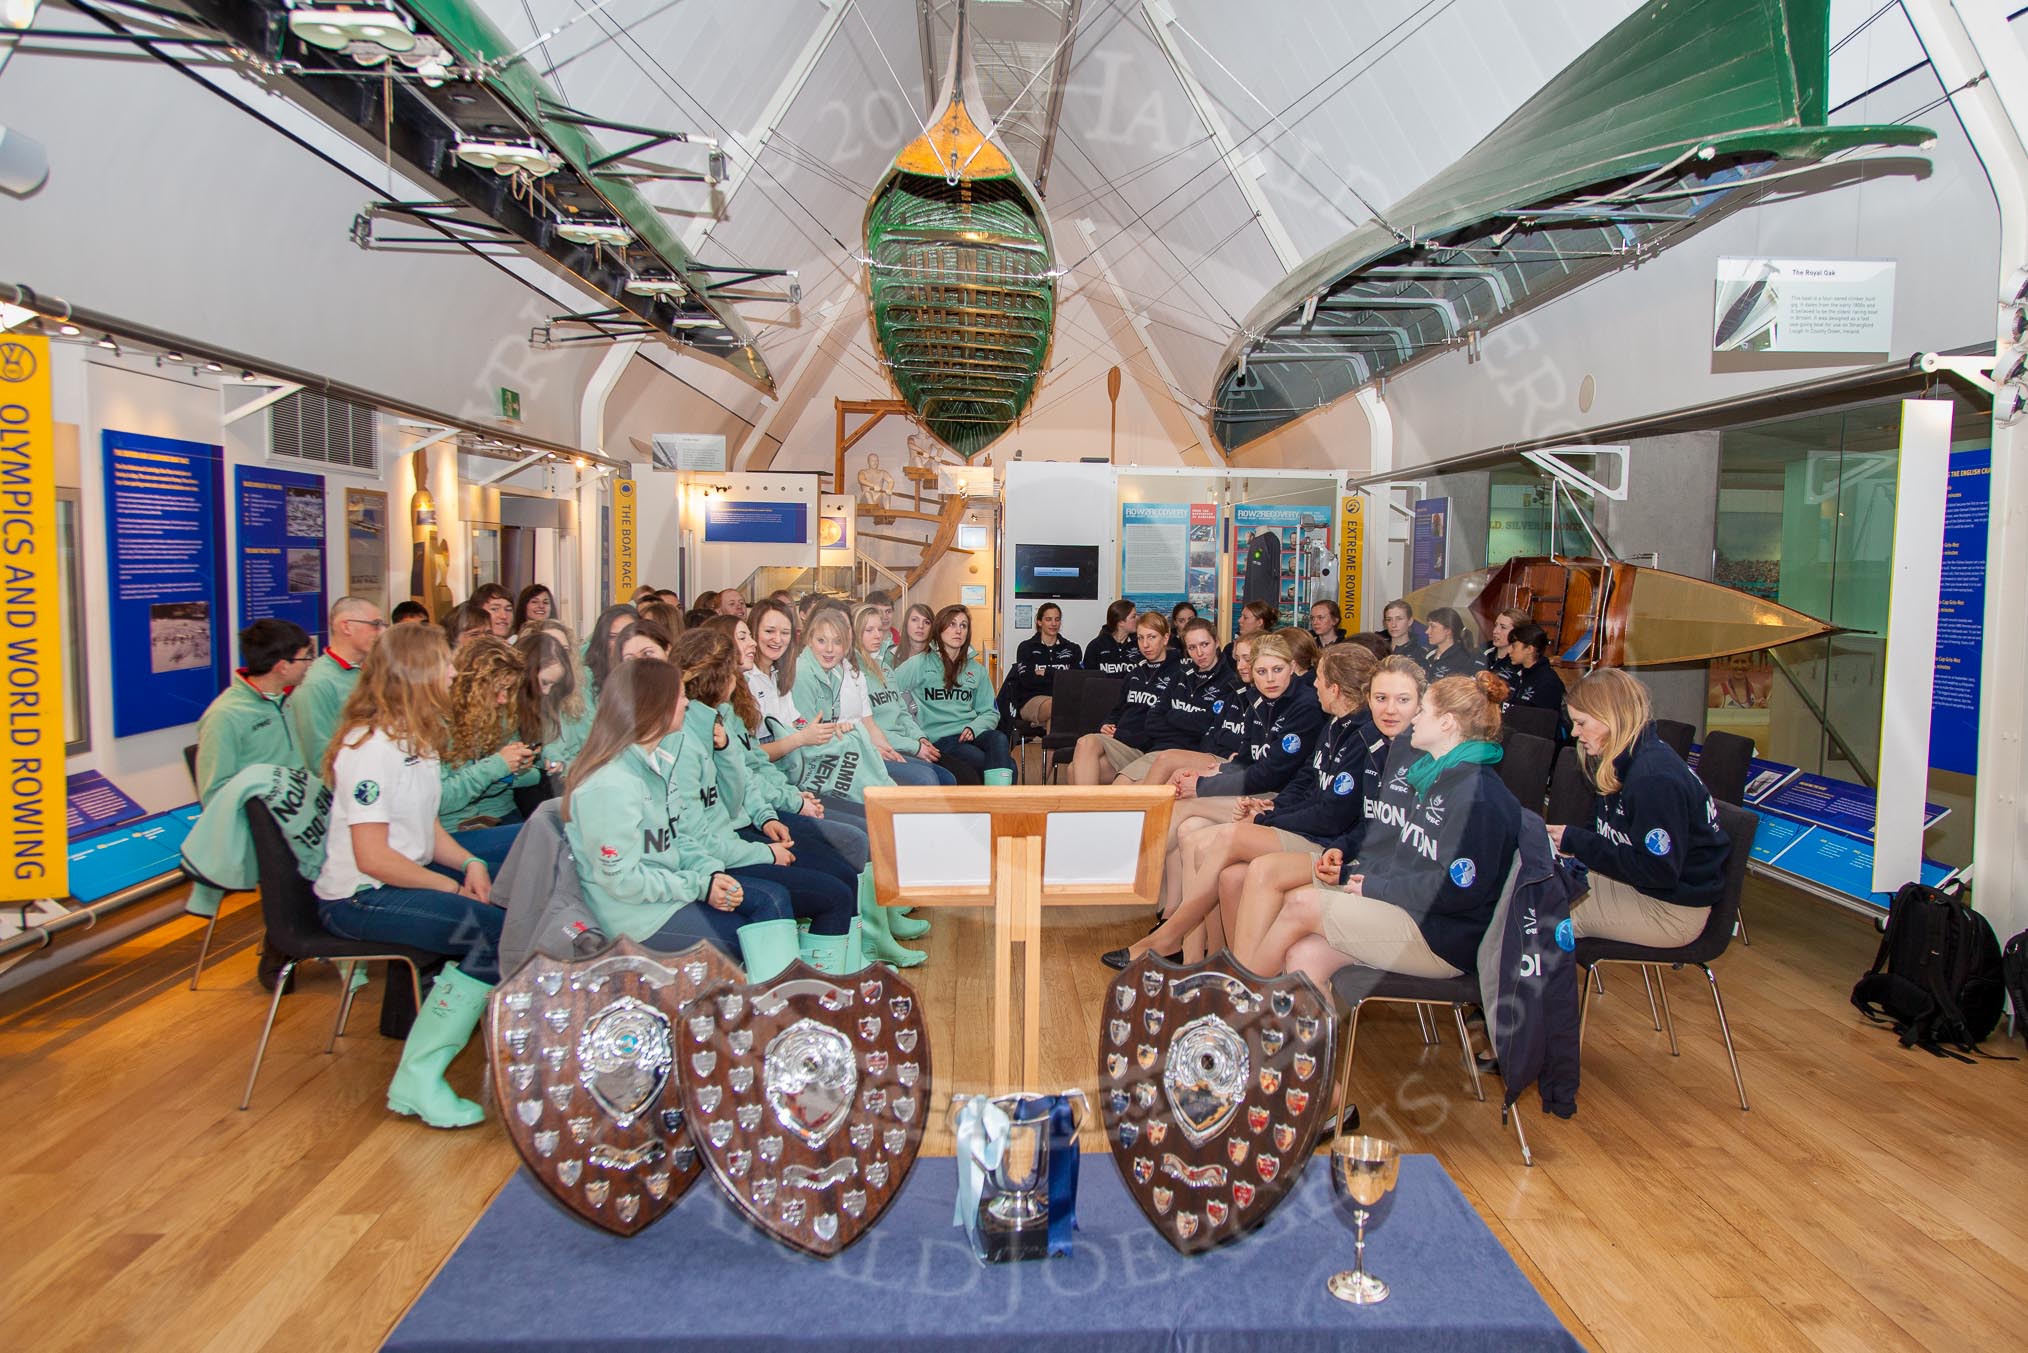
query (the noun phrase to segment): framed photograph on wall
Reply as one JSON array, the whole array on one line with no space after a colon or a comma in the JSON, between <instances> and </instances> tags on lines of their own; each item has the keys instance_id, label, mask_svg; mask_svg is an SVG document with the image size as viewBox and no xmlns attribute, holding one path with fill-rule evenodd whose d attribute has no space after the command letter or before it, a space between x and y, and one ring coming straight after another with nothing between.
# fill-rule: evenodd
<instances>
[{"instance_id":1,"label":"framed photograph on wall","mask_svg":"<svg viewBox=\"0 0 2028 1353\"><path fill-rule=\"evenodd\" d=\"M345 513L347 550L346 595L366 598L386 608L386 595L388 498L384 491L348 488L345 495Z\"/></svg>"}]
</instances>

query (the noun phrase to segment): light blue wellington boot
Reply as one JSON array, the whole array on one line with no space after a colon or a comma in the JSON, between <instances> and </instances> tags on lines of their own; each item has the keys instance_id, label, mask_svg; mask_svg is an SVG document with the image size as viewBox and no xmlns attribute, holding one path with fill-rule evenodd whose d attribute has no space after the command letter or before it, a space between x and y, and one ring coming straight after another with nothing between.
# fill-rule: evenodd
<instances>
[{"instance_id":1,"label":"light blue wellington boot","mask_svg":"<svg viewBox=\"0 0 2028 1353\"><path fill-rule=\"evenodd\" d=\"M476 1125L485 1119L482 1106L459 1097L444 1080L444 1073L470 1037L483 1013L492 985L463 973L454 962L443 967L412 1027L387 1094L387 1107L395 1113L420 1117L428 1126L454 1128Z\"/></svg>"},{"instance_id":2,"label":"light blue wellington boot","mask_svg":"<svg viewBox=\"0 0 2028 1353\"><path fill-rule=\"evenodd\" d=\"M795 920L783 918L749 924L738 928L737 935L748 983L766 982L787 967L801 955L801 933Z\"/></svg>"},{"instance_id":3,"label":"light blue wellington boot","mask_svg":"<svg viewBox=\"0 0 2028 1353\"><path fill-rule=\"evenodd\" d=\"M897 940L916 940L930 932L930 922L926 919L913 916L910 908L900 907L885 908L889 933Z\"/></svg>"},{"instance_id":4,"label":"light blue wellington boot","mask_svg":"<svg viewBox=\"0 0 2028 1353\"><path fill-rule=\"evenodd\" d=\"M860 945L861 926L855 917L844 935L805 934L801 941L801 958L810 967L834 976L845 976L865 966Z\"/></svg>"},{"instance_id":5,"label":"light blue wellington boot","mask_svg":"<svg viewBox=\"0 0 2028 1353\"><path fill-rule=\"evenodd\" d=\"M912 967L924 962L927 956L923 951L909 949L898 943L890 931L888 910L876 902L871 867L860 873L858 908L861 931L861 941L866 959L870 962L888 963L898 968Z\"/></svg>"}]
</instances>

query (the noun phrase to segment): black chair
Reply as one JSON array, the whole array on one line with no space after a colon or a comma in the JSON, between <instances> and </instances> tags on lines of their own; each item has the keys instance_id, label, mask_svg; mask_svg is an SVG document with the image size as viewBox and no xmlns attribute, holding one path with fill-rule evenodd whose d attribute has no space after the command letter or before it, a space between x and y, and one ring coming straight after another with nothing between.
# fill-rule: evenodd
<instances>
[{"instance_id":1,"label":"black chair","mask_svg":"<svg viewBox=\"0 0 2028 1353\"><path fill-rule=\"evenodd\" d=\"M1656 718L1653 723L1657 736L1687 763L1691 748L1696 738L1696 726L1680 721Z\"/></svg>"},{"instance_id":2,"label":"black chair","mask_svg":"<svg viewBox=\"0 0 2028 1353\"><path fill-rule=\"evenodd\" d=\"M199 748L198 744L194 743L186 746L183 750L183 754L187 770L190 776L194 790L198 789L197 780L197 759Z\"/></svg>"},{"instance_id":3,"label":"black chair","mask_svg":"<svg viewBox=\"0 0 2028 1353\"><path fill-rule=\"evenodd\" d=\"M1099 673L1081 670L1061 673L1057 678L1050 726L1042 741L1046 756L1045 780L1052 780L1060 761L1060 753L1074 749L1079 738L1098 731L1119 701L1125 682Z\"/></svg>"},{"instance_id":4,"label":"black chair","mask_svg":"<svg viewBox=\"0 0 2028 1353\"><path fill-rule=\"evenodd\" d=\"M1546 789L1558 750L1554 743L1528 733L1518 732L1507 733L1503 731L1504 754L1497 767L1501 780L1524 808L1534 813L1543 810Z\"/></svg>"},{"instance_id":5,"label":"black chair","mask_svg":"<svg viewBox=\"0 0 2028 1353\"><path fill-rule=\"evenodd\" d=\"M442 959L440 955L392 944L341 939L321 927L311 882L300 875L293 849L264 802L254 798L245 805L256 854L266 945L271 953L290 955L282 967L262 1030L240 1108L248 1109L283 992L294 969L299 963L318 959L338 966L342 993L326 1053L332 1053L349 1015L355 989L351 977L356 963L380 960L390 963L389 981L393 981L392 964L407 964L415 1007L420 1008L420 971Z\"/></svg>"},{"instance_id":6,"label":"black chair","mask_svg":"<svg viewBox=\"0 0 2028 1353\"><path fill-rule=\"evenodd\" d=\"M1712 731L1706 735L1701 747L1696 772L1716 801L1742 806L1755 748L1750 738L1724 731Z\"/></svg>"},{"instance_id":7,"label":"black chair","mask_svg":"<svg viewBox=\"0 0 2028 1353\"><path fill-rule=\"evenodd\" d=\"M1477 1060L1465 1019L1465 1007L1481 1004L1480 980L1475 972L1448 978L1426 978L1386 972L1350 963L1332 975L1332 992L1345 1013L1334 1123L1343 1123L1348 1099L1359 1017L1363 1005L1372 1001L1415 1005L1420 1022L1427 1007L1450 1007L1461 1040L1463 1060L1475 1099L1485 1101ZM1518 856L1508 872L1488 934L1504 934L1507 913L1517 889L1520 861ZM1503 1108L1503 1117L1511 1117L1524 1164L1532 1167L1532 1157L1517 1104L1511 1115ZM1433 1021L1422 1023L1426 1043L1436 1043Z\"/></svg>"},{"instance_id":8,"label":"black chair","mask_svg":"<svg viewBox=\"0 0 2028 1353\"><path fill-rule=\"evenodd\" d=\"M1546 822L1553 825L1590 824L1593 818L1596 788L1584 772L1578 750L1573 745L1560 749L1551 775L1547 806L1544 816Z\"/></svg>"},{"instance_id":9,"label":"black chair","mask_svg":"<svg viewBox=\"0 0 2028 1353\"><path fill-rule=\"evenodd\" d=\"M1661 968L1694 965L1704 972L1710 984L1718 1024L1731 1067L1742 1112L1750 1108L1723 1005L1718 980L1709 965L1723 953L1733 933L1746 877L1757 816L1752 811L1722 801L1715 805L1721 827L1732 841L1725 867L1723 892L1713 905L1703 931L1693 942L1677 948L1659 948L1597 938L1579 938L1574 957L1587 976L1580 1030L1580 1048L1593 999L1589 976L1597 967L1610 963L1633 964L1654 975L1652 989L1660 995L1660 1016L1667 1029L1672 1057L1679 1053Z\"/></svg>"},{"instance_id":10,"label":"black chair","mask_svg":"<svg viewBox=\"0 0 2028 1353\"><path fill-rule=\"evenodd\" d=\"M1542 738L1556 744L1559 740L1561 717L1560 711L1527 705L1513 705L1502 712L1502 724L1504 728Z\"/></svg>"},{"instance_id":11,"label":"black chair","mask_svg":"<svg viewBox=\"0 0 2028 1353\"><path fill-rule=\"evenodd\" d=\"M559 777L544 771L533 784L526 786L516 786L511 791L517 809L523 821L529 819L540 805L552 798L560 797Z\"/></svg>"}]
</instances>

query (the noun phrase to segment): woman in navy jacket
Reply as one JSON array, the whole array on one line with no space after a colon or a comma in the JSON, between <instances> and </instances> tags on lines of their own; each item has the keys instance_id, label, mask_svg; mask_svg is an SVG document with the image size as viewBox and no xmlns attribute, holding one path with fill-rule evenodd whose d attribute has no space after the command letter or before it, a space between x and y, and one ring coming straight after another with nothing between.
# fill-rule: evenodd
<instances>
[{"instance_id":1,"label":"woman in navy jacket","mask_svg":"<svg viewBox=\"0 0 2028 1353\"><path fill-rule=\"evenodd\" d=\"M1550 664L1547 653L1549 641L1546 631L1538 624L1528 622L1515 627L1509 640L1508 651L1512 675L1506 679L1511 691L1503 709L1523 706L1551 709L1563 714L1566 696L1564 683Z\"/></svg>"},{"instance_id":2,"label":"woman in navy jacket","mask_svg":"<svg viewBox=\"0 0 2028 1353\"><path fill-rule=\"evenodd\" d=\"M1213 918L1223 871L1262 856L1322 842L1343 832L1359 815L1367 751L1364 713L1368 684L1377 663L1365 649L1347 645L1326 652L1316 674L1316 698L1330 721L1315 738L1306 769L1300 769L1277 797L1241 797L1230 819L1177 840L1181 867L1164 888L1174 899L1162 925L1135 946L1104 955L1107 965L1122 969L1141 951L1170 952L1180 944L1186 961L1200 960L1206 950L1223 946L1223 930Z\"/></svg>"},{"instance_id":3,"label":"woman in navy jacket","mask_svg":"<svg viewBox=\"0 0 2028 1353\"><path fill-rule=\"evenodd\" d=\"M1367 685L1366 712L1361 734L1367 746L1359 787L1359 811L1342 832L1318 844L1315 837L1253 860L1235 882L1231 867L1220 877L1221 921L1233 952L1256 948L1290 894L1313 883L1317 862L1324 850L1336 851L1342 861L1358 860L1368 825L1379 816L1384 787L1390 778L1403 781L1407 767L1422 755L1411 746L1411 728L1429 683L1422 668L1406 657L1395 654L1379 661Z\"/></svg>"},{"instance_id":4,"label":"woman in navy jacket","mask_svg":"<svg viewBox=\"0 0 2028 1353\"><path fill-rule=\"evenodd\" d=\"M1057 603L1045 602L1035 612L1035 633L1017 645L1013 664L998 695L1002 715L1011 723L1015 715L1032 724L1048 726L1053 708L1053 690L1057 677L1063 672L1078 669L1082 664L1082 653L1078 645L1061 637L1062 613Z\"/></svg>"},{"instance_id":5,"label":"woman in navy jacket","mask_svg":"<svg viewBox=\"0 0 2028 1353\"><path fill-rule=\"evenodd\" d=\"M1073 754L1072 783L1087 786L1107 784L1141 758L1147 744L1146 730L1149 717L1159 701L1161 684L1177 669L1168 649L1168 622L1158 611L1140 615L1135 632L1142 663L1128 674L1118 703L1108 721L1096 732L1080 736Z\"/></svg>"},{"instance_id":6,"label":"woman in navy jacket","mask_svg":"<svg viewBox=\"0 0 2028 1353\"><path fill-rule=\"evenodd\" d=\"M1360 872L1339 881L1343 861L1336 851L1326 852L1316 865L1317 884L1293 893L1257 947L1235 957L1257 972L1301 971L1322 985L1346 962L1411 976L1448 977L1475 970L1477 952L1518 851L1522 808L1498 777L1500 706L1507 694L1504 682L1488 673L1444 679L1430 686L1412 728L1412 745L1424 753L1398 781L1390 777L1361 847Z\"/></svg>"},{"instance_id":7,"label":"woman in navy jacket","mask_svg":"<svg viewBox=\"0 0 2028 1353\"><path fill-rule=\"evenodd\" d=\"M1108 607L1104 629L1085 647L1083 654L1084 668L1110 677L1124 677L1143 661L1135 639L1137 610L1132 600L1118 599Z\"/></svg>"},{"instance_id":8,"label":"woman in navy jacket","mask_svg":"<svg viewBox=\"0 0 2028 1353\"><path fill-rule=\"evenodd\" d=\"M1197 748L1219 721L1219 710L1234 691L1233 672L1220 658L1212 624L1200 618L1186 622L1182 662L1173 662L1155 684L1155 702L1147 714L1141 729L1144 754L1121 771L1114 783L1144 782L1163 753Z\"/></svg>"},{"instance_id":9,"label":"woman in navy jacket","mask_svg":"<svg viewBox=\"0 0 2028 1353\"><path fill-rule=\"evenodd\" d=\"M1141 778L1146 784L1172 784L1185 772L1207 773L1217 770L1246 747L1246 719L1259 695L1252 682L1253 637L1241 637L1228 646L1232 663L1221 668L1224 674L1220 688L1206 693L1211 695L1211 721L1194 747L1180 747L1156 753Z\"/></svg>"},{"instance_id":10,"label":"woman in navy jacket","mask_svg":"<svg viewBox=\"0 0 2028 1353\"><path fill-rule=\"evenodd\" d=\"M1570 912L1576 934L1672 949L1691 942L1705 929L1710 907L1723 891L1725 863L1732 845L1719 825L1711 795L1687 764L1655 736L1648 692L1636 678L1621 669L1599 669L1586 677L1569 692L1570 717L1584 766L1598 793L1591 824L1550 825L1549 832L1559 851L1580 860L1590 870L1590 894Z\"/></svg>"}]
</instances>

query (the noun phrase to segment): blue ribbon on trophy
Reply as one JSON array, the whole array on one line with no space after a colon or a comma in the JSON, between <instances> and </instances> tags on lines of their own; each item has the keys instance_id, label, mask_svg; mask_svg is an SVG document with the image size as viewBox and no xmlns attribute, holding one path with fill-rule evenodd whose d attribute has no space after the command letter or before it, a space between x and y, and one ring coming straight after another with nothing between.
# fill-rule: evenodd
<instances>
[{"instance_id":1,"label":"blue ribbon on trophy","mask_svg":"<svg viewBox=\"0 0 2028 1353\"><path fill-rule=\"evenodd\" d=\"M1079 1163L1077 1133L1086 1112L1083 1092L1072 1090L1058 1096L954 1096L954 1130L957 1142L958 1187L952 1224L964 1226L976 1257L990 1263L1071 1254Z\"/></svg>"}]
</instances>

